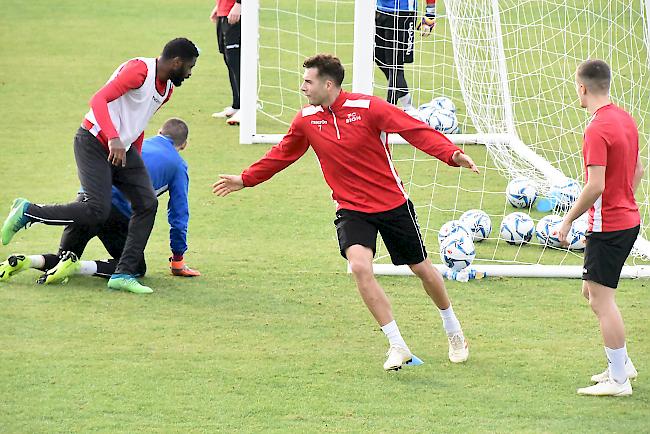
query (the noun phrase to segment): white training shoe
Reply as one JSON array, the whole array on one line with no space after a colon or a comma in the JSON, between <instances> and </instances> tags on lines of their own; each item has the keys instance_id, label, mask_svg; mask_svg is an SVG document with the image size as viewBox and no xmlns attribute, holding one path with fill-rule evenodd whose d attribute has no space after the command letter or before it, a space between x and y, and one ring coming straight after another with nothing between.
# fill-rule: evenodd
<instances>
[{"instance_id":1,"label":"white training shoe","mask_svg":"<svg viewBox=\"0 0 650 434\"><path fill-rule=\"evenodd\" d=\"M607 380L588 387L578 389L577 392L579 395L600 396L628 396L632 395L632 388L629 379L626 379L625 383L619 384L609 377Z\"/></svg>"},{"instance_id":2,"label":"white training shoe","mask_svg":"<svg viewBox=\"0 0 650 434\"><path fill-rule=\"evenodd\" d=\"M229 125L239 125L240 123L240 112L238 109L233 115L226 120L226 123Z\"/></svg>"},{"instance_id":3,"label":"white training shoe","mask_svg":"<svg viewBox=\"0 0 650 434\"><path fill-rule=\"evenodd\" d=\"M385 371L397 370L401 369L402 365L412 360L412 354L409 349L398 345L392 344L387 353L387 359L383 366Z\"/></svg>"},{"instance_id":4,"label":"white training shoe","mask_svg":"<svg viewBox=\"0 0 650 434\"><path fill-rule=\"evenodd\" d=\"M222 110L223 111L213 113L212 116L214 118L229 118L233 116L238 110L233 108L230 106L226 107Z\"/></svg>"},{"instance_id":5,"label":"white training shoe","mask_svg":"<svg viewBox=\"0 0 650 434\"><path fill-rule=\"evenodd\" d=\"M449 353L448 351L449 360L453 363L460 363L464 362L468 359L469 353L467 341L465 340L462 330L449 336L448 335L449 347Z\"/></svg>"},{"instance_id":6,"label":"white training shoe","mask_svg":"<svg viewBox=\"0 0 650 434\"><path fill-rule=\"evenodd\" d=\"M632 359L628 359L625 366L626 374L630 380L634 380L638 377L638 373L633 364L631 360ZM610 378L609 367L602 372L602 373L591 376L591 381L597 383L606 381Z\"/></svg>"}]
</instances>

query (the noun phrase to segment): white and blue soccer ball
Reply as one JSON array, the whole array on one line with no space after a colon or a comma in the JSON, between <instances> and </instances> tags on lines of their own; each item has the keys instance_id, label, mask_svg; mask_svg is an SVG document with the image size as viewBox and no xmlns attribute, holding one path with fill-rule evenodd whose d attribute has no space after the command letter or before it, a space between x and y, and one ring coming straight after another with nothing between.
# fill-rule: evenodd
<instances>
[{"instance_id":1,"label":"white and blue soccer ball","mask_svg":"<svg viewBox=\"0 0 650 434\"><path fill-rule=\"evenodd\" d=\"M582 191L581 187L576 180L568 178L551 186L550 192L550 196L556 200L555 208L557 209L565 211L570 209L573 205Z\"/></svg>"},{"instance_id":2,"label":"white and blue soccer ball","mask_svg":"<svg viewBox=\"0 0 650 434\"><path fill-rule=\"evenodd\" d=\"M446 238L442 244L440 250L440 256L443 264L452 270L459 271L469 266L475 258L475 248L471 236L462 232L459 232Z\"/></svg>"},{"instance_id":3,"label":"white and blue soccer ball","mask_svg":"<svg viewBox=\"0 0 650 434\"><path fill-rule=\"evenodd\" d=\"M561 246L559 238L559 226L562 221L562 217L555 215L548 215L539 220L536 228L536 235L538 240L542 245L546 245L552 247L560 248Z\"/></svg>"},{"instance_id":4,"label":"white and blue soccer ball","mask_svg":"<svg viewBox=\"0 0 650 434\"><path fill-rule=\"evenodd\" d=\"M530 208L536 199L537 197L537 190L532 180L526 177L518 177L511 180L508 184L506 190L506 198L511 205L516 208Z\"/></svg>"},{"instance_id":5,"label":"white and blue soccer ball","mask_svg":"<svg viewBox=\"0 0 650 434\"><path fill-rule=\"evenodd\" d=\"M461 223L465 225L469 230L473 238L473 241L479 242L489 237L491 233L492 229L491 219L487 213L479 209L472 209L463 213L459 219Z\"/></svg>"},{"instance_id":6,"label":"white and blue soccer ball","mask_svg":"<svg viewBox=\"0 0 650 434\"><path fill-rule=\"evenodd\" d=\"M452 100L443 96L439 96L441 97L436 97L431 100L430 104L437 109L442 110L448 110L456 114L456 107Z\"/></svg>"},{"instance_id":7,"label":"white and blue soccer ball","mask_svg":"<svg viewBox=\"0 0 650 434\"><path fill-rule=\"evenodd\" d=\"M504 217L500 227L500 235L503 240L512 245L519 245L527 243L531 241L535 226L534 222L530 216L522 212L514 212Z\"/></svg>"},{"instance_id":8,"label":"white and blue soccer ball","mask_svg":"<svg viewBox=\"0 0 650 434\"><path fill-rule=\"evenodd\" d=\"M588 229L588 220L584 218L579 218L574 221L570 230L567 236L567 240L569 243L568 248L571 250L584 250L586 246L586 233Z\"/></svg>"},{"instance_id":9,"label":"white and blue soccer ball","mask_svg":"<svg viewBox=\"0 0 650 434\"><path fill-rule=\"evenodd\" d=\"M435 110L430 112L426 118L425 122L430 126L436 130L444 134L455 134L458 130L458 121L455 113L449 110L442 109L440 110Z\"/></svg>"},{"instance_id":10,"label":"white and blue soccer ball","mask_svg":"<svg viewBox=\"0 0 650 434\"><path fill-rule=\"evenodd\" d=\"M471 236L469 229L459 220L451 220L442 225L439 231L438 236L438 240L440 245L442 245L445 239L449 237L458 233L462 233L468 236Z\"/></svg>"}]
</instances>

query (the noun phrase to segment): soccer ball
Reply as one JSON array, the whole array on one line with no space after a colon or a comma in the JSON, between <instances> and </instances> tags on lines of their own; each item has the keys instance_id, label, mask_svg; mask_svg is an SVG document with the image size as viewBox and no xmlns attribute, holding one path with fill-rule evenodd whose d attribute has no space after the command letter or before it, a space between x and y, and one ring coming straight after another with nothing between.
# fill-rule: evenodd
<instances>
[{"instance_id":1,"label":"soccer ball","mask_svg":"<svg viewBox=\"0 0 650 434\"><path fill-rule=\"evenodd\" d=\"M577 199L582 190L579 184L573 179L568 178L563 181L553 184L550 190L550 196L556 199L556 209L566 211L570 209Z\"/></svg>"},{"instance_id":2,"label":"soccer ball","mask_svg":"<svg viewBox=\"0 0 650 434\"><path fill-rule=\"evenodd\" d=\"M459 232L445 239L440 248L440 256L443 263L451 270L459 271L465 268L471 264L475 257L475 251L474 244L470 236L460 231Z\"/></svg>"},{"instance_id":3,"label":"soccer ball","mask_svg":"<svg viewBox=\"0 0 650 434\"><path fill-rule=\"evenodd\" d=\"M528 177L518 177L509 182L506 189L506 198L511 205L516 208L530 208L537 197L536 187Z\"/></svg>"},{"instance_id":4,"label":"soccer ball","mask_svg":"<svg viewBox=\"0 0 650 434\"><path fill-rule=\"evenodd\" d=\"M567 240L569 243L568 249L572 250L584 250L586 246L586 234L588 227L588 220L584 218L579 218L575 220L567 236Z\"/></svg>"},{"instance_id":5,"label":"soccer ball","mask_svg":"<svg viewBox=\"0 0 650 434\"><path fill-rule=\"evenodd\" d=\"M440 229L438 235L438 241L441 246L443 242L447 237L460 233L467 234L465 235L470 236L470 232L468 228L459 220L452 220L445 223Z\"/></svg>"},{"instance_id":6,"label":"soccer ball","mask_svg":"<svg viewBox=\"0 0 650 434\"><path fill-rule=\"evenodd\" d=\"M452 100L446 97L442 96L440 97L436 97L431 100L430 104L437 109L448 110L456 114L456 107Z\"/></svg>"},{"instance_id":7,"label":"soccer ball","mask_svg":"<svg viewBox=\"0 0 650 434\"><path fill-rule=\"evenodd\" d=\"M489 237L492 229L491 220L487 213L479 209L471 209L462 214L459 221L467 227L472 235L474 241L479 242Z\"/></svg>"},{"instance_id":8,"label":"soccer ball","mask_svg":"<svg viewBox=\"0 0 650 434\"><path fill-rule=\"evenodd\" d=\"M561 247L559 238L558 237L558 226L562 221L562 217L555 215L548 215L539 220L536 229L536 234L537 238L541 244L557 248Z\"/></svg>"},{"instance_id":9,"label":"soccer ball","mask_svg":"<svg viewBox=\"0 0 650 434\"><path fill-rule=\"evenodd\" d=\"M443 109L431 111L424 121L433 128L438 131L445 134L452 134L458 131L458 121L456 115L452 111Z\"/></svg>"},{"instance_id":10,"label":"soccer ball","mask_svg":"<svg viewBox=\"0 0 650 434\"><path fill-rule=\"evenodd\" d=\"M522 212L514 212L504 217L500 227L500 236L508 243L514 245L519 245L527 243L532 239L532 235L535 228L535 224L530 216Z\"/></svg>"}]
</instances>

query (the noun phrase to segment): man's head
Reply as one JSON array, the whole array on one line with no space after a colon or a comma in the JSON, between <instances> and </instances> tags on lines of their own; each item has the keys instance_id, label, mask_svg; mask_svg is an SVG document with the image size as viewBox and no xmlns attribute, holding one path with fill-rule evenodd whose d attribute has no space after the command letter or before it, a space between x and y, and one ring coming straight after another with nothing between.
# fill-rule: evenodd
<instances>
[{"instance_id":1,"label":"man's head","mask_svg":"<svg viewBox=\"0 0 650 434\"><path fill-rule=\"evenodd\" d=\"M186 38L177 38L168 42L163 49L161 56L161 60L169 65L169 78L175 86L181 86L183 80L191 77L191 71L194 66L199 55L198 48L191 41Z\"/></svg>"},{"instance_id":2,"label":"man's head","mask_svg":"<svg viewBox=\"0 0 650 434\"><path fill-rule=\"evenodd\" d=\"M187 124L182 120L178 118L171 118L166 120L159 131L159 134L170 138L173 142L175 148L180 151L186 148L189 131Z\"/></svg>"},{"instance_id":3,"label":"man's head","mask_svg":"<svg viewBox=\"0 0 650 434\"><path fill-rule=\"evenodd\" d=\"M609 66L605 61L595 59L582 62L578 67L576 73L576 88L580 101L581 107L586 108L589 102L596 98L599 99L604 97L608 99L611 79L611 71Z\"/></svg>"},{"instance_id":4,"label":"man's head","mask_svg":"<svg viewBox=\"0 0 650 434\"><path fill-rule=\"evenodd\" d=\"M300 89L308 99L309 103L313 105L319 105L331 103L336 97L340 91L341 85L343 81L345 73L344 68L338 58L329 54L318 54L306 59L303 64L305 71L303 77L304 81Z\"/></svg>"}]
</instances>

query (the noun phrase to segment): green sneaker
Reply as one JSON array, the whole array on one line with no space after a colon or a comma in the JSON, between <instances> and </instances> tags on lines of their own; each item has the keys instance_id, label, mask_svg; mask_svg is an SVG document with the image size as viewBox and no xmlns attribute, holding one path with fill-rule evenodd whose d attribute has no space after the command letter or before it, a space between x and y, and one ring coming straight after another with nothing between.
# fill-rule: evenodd
<instances>
[{"instance_id":1,"label":"green sneaker","mask_svg":"<svg viewBox=\"0 0 650 434\"><path fill-rule=\"evenodd\" d=\"M24 255L11 255L4 262L0 263L0 282L6 281L15 274L31 267L31 262L29 258Z\"/></svg>"},{"instance_id":2,"label":"green sneaker","mask_svg":"<svg viewBox=\"0 0 650 434\"><path fill-rule=\"evenodd\" d=\"M109 280L107 285L109 289L126 291L134 293L143 294L153 293L152 289L139 283L133 276L126 274L114 274Z\"/></svg>"},{"instance_id":3,"label":"green sneaker","mask_svg":"<svg viewBox=\"0 0 650 434\"><path fill-rule=\"evenodd\" d=\"M0 231L2 244L5 245L9 244L14 235L21 229L28 227L31 223L31 219L23 214L30 204L30 202L22 198L16 198L10 208L10 212L3 225Z\"/></svg>"},{"instance_id":4,"label":"green sneaker","mask_svg":"<svg viewBox=\"0 0 650 434\"><path fill-rule=\"evenodd\" d=\"M81 265L75 253L69 251L63 253L60 260L56 266L40 276L36 283L40 284L64 284L68 282L69 278L79 272Z\"/></svg>"}]
</instances>

